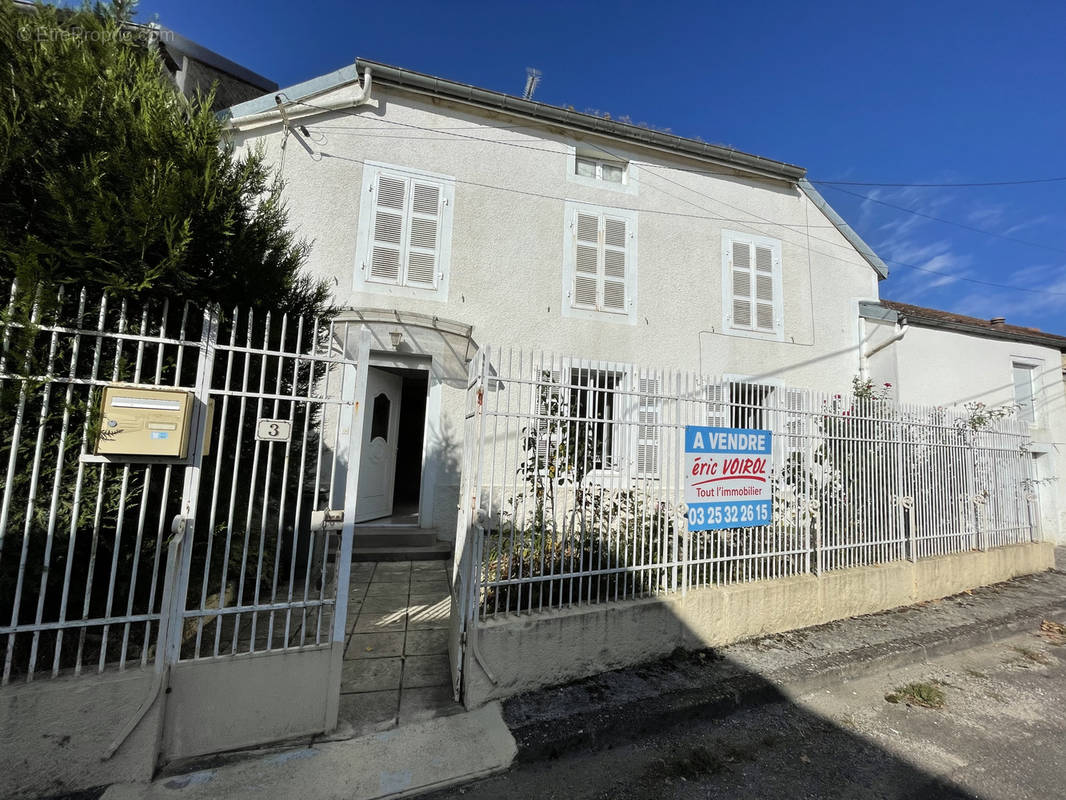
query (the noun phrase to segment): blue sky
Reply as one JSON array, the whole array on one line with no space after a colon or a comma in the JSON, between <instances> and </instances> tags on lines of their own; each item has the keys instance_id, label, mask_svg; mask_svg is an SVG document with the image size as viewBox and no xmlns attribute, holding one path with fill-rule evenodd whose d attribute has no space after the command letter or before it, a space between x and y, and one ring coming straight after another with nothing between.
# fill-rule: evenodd
<instances>
[{"instance_id":1,"label":"blue sky","mask_svg":"<svg viewBox=\"0 0 1066 800\"><path fill-rule=\"evenodd\" d=\"M205 2L201 0L141 0L140 19L151 18L286 86L365 57L501 91L521 93L527 65L540 68L545 75L535 97L543 102L597 110L805 167L811 180L895 183L961 183L1066 177L1066 2L730 3L673 2L600 4L563 3L325 2ZM881 296L1066 333L1066 181L1014 186L955 188L844 186L847 191L875 198L879 203L821 185L823 195L886 260L893 274L881 284ZM999 238L901 211L885 203L998 234ZM1024 287L1028 292L983 285L975 281Z\"/></svg>"}]
</instances>

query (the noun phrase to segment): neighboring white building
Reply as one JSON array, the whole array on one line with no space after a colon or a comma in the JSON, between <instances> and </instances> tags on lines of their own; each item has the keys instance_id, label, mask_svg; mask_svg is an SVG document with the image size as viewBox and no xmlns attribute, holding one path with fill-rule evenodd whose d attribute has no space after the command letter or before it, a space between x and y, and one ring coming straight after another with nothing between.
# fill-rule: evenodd
<instances>
[{"instance_id":1,"label":"neighboring white building","mask_svg":"<svg viewBox=\"0 0 1066 800\"><path fill-rule=\"evenodd\" d=\"M361 517L415 523L451 538L457 503L468 361L480 345L530 347L620 364L610 381L633 380L626 364L693 370L766 387L788 385L843 392L860 369L859 304L876 301L886 266L817 193L799 166L363 60L350 67L229 109L229 123L238 148L262 147L284 178L291 223L314 244L309 269L332 281L341 318L364 321L374 333L360 501Z\"/></svg>"},{"instance_id":2,"label":"neighboring white building","mask_svg":"<svg viewBox=\"0 0 1066 800\"><path fill-rule=\"evenodd\" d=\"M884 300L859 306L867 374L878 384L892 383L894 398L901 402L963 407L974 402L993 407L1011 406L1029 426L1041 505L1042 526L1045 535L1066 543L1066 393L1063 381L1063 355L1066 351L1066 338L1035 329L1007 324L1002 317L986 320Z\"/></svg>"}]
</instances>

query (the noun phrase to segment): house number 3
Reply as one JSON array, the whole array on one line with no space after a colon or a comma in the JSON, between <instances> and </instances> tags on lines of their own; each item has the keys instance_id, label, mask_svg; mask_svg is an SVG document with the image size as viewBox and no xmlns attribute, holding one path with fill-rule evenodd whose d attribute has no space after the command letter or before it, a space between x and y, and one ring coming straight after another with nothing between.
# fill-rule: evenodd
<instances>
[{"instance_id":1,"label":"house number 3","mask_svg":"<svg viewBox=\"0 0 1066 800\"><path fill-rule=\"evenodd\" d=\"M287 420L260 418L257 423L256 434L256 439L263 441L290 441L291 437L291 422Z\"/></svg>"}]
</instances>

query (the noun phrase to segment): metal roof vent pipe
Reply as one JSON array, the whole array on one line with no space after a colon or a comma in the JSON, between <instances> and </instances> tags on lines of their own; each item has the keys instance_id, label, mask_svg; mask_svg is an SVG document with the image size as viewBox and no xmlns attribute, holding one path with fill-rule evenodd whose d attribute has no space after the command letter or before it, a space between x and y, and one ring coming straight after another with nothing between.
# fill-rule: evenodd
<instances>
[{"instance_id":1,"label":"metal roof vent pipe","mask_svg":"<svg viewBox=\"0 0 1066 800\"><path fill-rule=\"evenodd\" d=\"M1000 316L998 317L994 317L990 319L990 324L994 326L1000 327L1005 325L1005 317Z\"/></svg>"}]
</instances>

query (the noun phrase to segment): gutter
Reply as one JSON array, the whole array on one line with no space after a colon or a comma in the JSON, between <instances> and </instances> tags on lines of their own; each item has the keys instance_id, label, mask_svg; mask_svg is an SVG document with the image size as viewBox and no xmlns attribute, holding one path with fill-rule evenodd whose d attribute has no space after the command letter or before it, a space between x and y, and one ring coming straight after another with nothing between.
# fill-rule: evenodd
<instances>
[{"instance_id":1,"label":"gutter","mask_svg":"<svg viewBox=\"0 0 1066 800\"><path fill-rule=\"evenodd\" d=\"M347 96L341 99L323 102L314 106L302 105L300 102L346 84L340 84L322 89L316 87L309 93L299 94L294 98L284 91L275 94L273 107L262 111L231 117L226 122L227 127L233 130L246 130L274 123L280 119L286 127L293 120L322 113L326 111L342 110L369 103L371 99L373 76L370 68L365 68L361 85L356 76L346 83L358 87L354 96ZM230 112L250 104L242 104L229 110ZM290 90L294 93L304 86L299 85ZM258 104L262 99L249 102Z\"/></svg>"}]
</instances>

